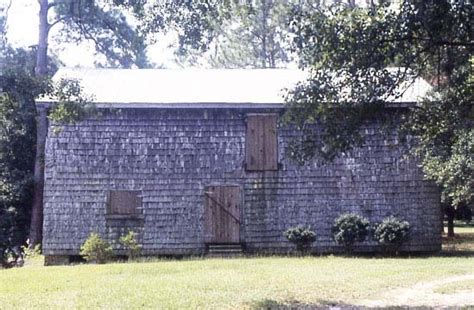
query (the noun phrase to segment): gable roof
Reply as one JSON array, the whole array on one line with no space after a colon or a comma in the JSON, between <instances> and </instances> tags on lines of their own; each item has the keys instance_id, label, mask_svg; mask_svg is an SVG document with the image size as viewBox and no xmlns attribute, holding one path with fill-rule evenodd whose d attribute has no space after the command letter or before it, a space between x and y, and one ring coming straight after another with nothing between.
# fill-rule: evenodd
<instances>
[{"instance_id":1,"label":"gable roof","mask_svg":"<svg viewBox=\"0 0 474 310\"><path fill-rule=\"evenodd\" d=\"M93 96L95 103L102 105L148 107L153 105L175 107L255 106L262 107L281 107L284 103L285 88L292 88L296 83L305 79L306 75L304 71L292 69L180 69L176 70L160 69L104 69L62 68L54 75L53 80L64 78L76 79L80 81L85 94ZM394 102L415 102L431 88L428 83L422 79L418 79L407 90L401 98L397 98ZM37 99L37 103L55 102L54 98L44 98Z\"/></svg>"}]
</instances>

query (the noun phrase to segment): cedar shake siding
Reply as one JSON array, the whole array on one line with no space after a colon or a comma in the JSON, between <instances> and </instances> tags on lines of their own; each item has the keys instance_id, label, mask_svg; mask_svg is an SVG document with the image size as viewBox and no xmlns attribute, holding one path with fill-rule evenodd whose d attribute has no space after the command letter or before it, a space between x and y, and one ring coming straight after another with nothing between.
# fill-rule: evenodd
<instances>
[{"instance_id":1,"label":"cedar shake siding","mask_svg":"<svg viewBox=\"0 0 474 310\"><path fill-rule=\"evenodd\" d=\"M327 164L311 162L301 166L290 160L285 153L286 146L299 132L276 124L284 108L232 107L211 108L133 107L117 109L101 108L101 116L61 127L59 133L49 129L46 146L44 205L44 228L43 251L46 256L78 255L81 245L91 232L97 232L113 244L117 254L123 253L117 239L129 230L135 230L146 255L179 255L204 254L208 243L242 243L248 252L287 252L295 248L283 236L283 230L299 224L310 226L317 234L317 241L312 244L312 252L336 252L342 249L331 239L331 227L335 218L345 212L354 212L368 217L372 224L392 215L408 221L411 226L410 240L401 248L406 251L438 251L441 246L441 210L437 188L425 179L415 160L404 158L406 147L394 136L380 136L376 122L363 129L366 139L366 144ZM357 246L358 251L379 251L379 247L371 239Z\"/></svg>"}]
</instances>

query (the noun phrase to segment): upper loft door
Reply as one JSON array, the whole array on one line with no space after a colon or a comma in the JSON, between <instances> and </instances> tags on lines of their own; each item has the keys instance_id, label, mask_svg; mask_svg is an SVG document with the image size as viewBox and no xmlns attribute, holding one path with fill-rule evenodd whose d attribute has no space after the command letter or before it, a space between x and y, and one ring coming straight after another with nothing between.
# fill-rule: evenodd
<instances>
[{"instance_id":1,"label":"upper loft door","mask_svg":"<svg viewBox=\"0 0 474 310\"><path fill-rule=\"evenodd\" d=\"M229 186L209 186L205 188L204 199L204 238L206 243L240 243L240 217L241 195L240 187L236 186Z\"/></svg>"}]
</instances>

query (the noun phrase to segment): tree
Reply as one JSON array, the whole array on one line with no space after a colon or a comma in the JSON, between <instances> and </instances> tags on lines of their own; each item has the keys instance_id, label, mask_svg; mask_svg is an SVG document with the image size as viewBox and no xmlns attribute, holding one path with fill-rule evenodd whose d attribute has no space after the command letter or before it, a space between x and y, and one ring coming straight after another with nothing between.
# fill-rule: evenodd
<instances>
[{"instance_id":1,"label":"tree","mask_svg":"<svg viewBox=\"0 0 474 310\"><path fill-rule=\"evenodd\" d=\"M50 0L39 0L40 7L39 14L39 34L36 73L40 75L45 75L46 58L50 32L53 27L62 26L60 39L64 41L71 41L77 43L86 40L93 41L97 54L105 55L105 62L99 63L100 66L130 68L134 66L140 68L148 67L149 63L146 54L146 47L145 38L137 33L137 29L131 26L125 14L119 9L105 1L98 0L94 1ZM55 20L49 21L48 17L52 12Z\"/></svg>"},{"instance_id":2,"label":"tree","mask_svg":"<svg viewBox=\"0 0 474 310\"><path fill-rule=\"evenodd\" d=\"M59 24L63 24L67 40L79 41L84 40L92 40L95 44L97 52L105 55L109 65L130 68L131 66L146 67L148 63L145 53L145 38L137 34L134 28L129 25L125 16L116 8L107 4L107 1L39 0L39 32L36 59L35 72L38 77L43 78L52 73L48 68L48 49L49 35L51 28ZM42 241L44 170L44 148L47 132L47 108L36 106L36 151L33 182L34 190L30 231L30 246L34 247ZM55 20L50 22L47 15L54 8L55 14Z\"/></svg>"},{"instance_id":3,"label":"tree","mask_svg":"<svg viewBox=\"0 0 474 310\"><path fill-rule=\"evenodd\" d=\"M34 98L45 87L33 76L34 60L34 53L20 49L13 49L6 43L2 46L0 58L0 264L5 264L7 255L17 255L20 247L26 239L30 222L30 209L32 198L32 184L34 153L35 119Z\"/></svg>"},{"instance_id":4,"label":"tree","mask_svg":"<svg viewBox=\"0 0 474 310\"><path fill-rule=\"evenodd\" d=\"M330 159L363 143L364 138L360 129L363 124L374 119L382 120L386 114L382 112L391 98L399 98L405 89L419 76L431 81L435 91L420 104L410 107L408 113L401 115L392 125L399 124L404 133L416 136L419 143L411 149L420 157L425 176L440 185L442 200L457 205L471 202L473 197L472 133L473 109L473 87L469 82L469 73L473 71L468 61L474 49L473 34L474 9L469 1L432 0L428 1L404 0L398 5L383 3L366 8L337 4L325 10L307 11L295 10L291 28L294 35L293 47L300 57L300 66L310 71L310 77L291 91L287 98L290 107L286 118L304 131L301 139L293 142L290 151L296 158L303 161L316 157ZM392 114L384 121L395 121ZM314 123L320 130L315 130Z\"/></svg>"},{"instance_id":5,"label":"tree","mask_svg":"<svg viewBox=\"0 0 474 310\"><path fill-rule=\"evenodd\" d=\"M229 7L230 13L228 18L218 25L216 25L216 35L212 42L210 51L204 55L200 52L198 57L206 57L208 62L212 67L223 68L273 68L286 66L291 59L289 48L289 41L287 37L289 33L288 28L292 4L288 2L268 0L260 0L248 5L234 4Z\"/></svg>"},{"instance_id":6,"label":"tree","mask_svg":"<svg viewBox=\"0 0 474 310\"><path fill-rule=\"evenodd\" d=\"M146 52L147 45L143 36L139 34L135 28L130 24L131 16L127 17L122 10L110 5L108 1L85 1L55 0L54 11L57 17L56 21L63 23L63 30L62 34L65 40L78 43L84 40L89 40L93 42L98 55L105 56L105 59L95 64L101 67L142 68L150 67Z\"/></svg>"}]
</instances>

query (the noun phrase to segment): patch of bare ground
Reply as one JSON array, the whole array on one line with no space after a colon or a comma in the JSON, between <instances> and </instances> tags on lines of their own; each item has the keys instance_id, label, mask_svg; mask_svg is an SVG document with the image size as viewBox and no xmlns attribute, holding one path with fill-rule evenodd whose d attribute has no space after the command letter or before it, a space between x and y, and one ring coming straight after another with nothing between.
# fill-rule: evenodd
<instances>
[{"instance_id":1,"label":"patch of bare ground","mask_svg":"<svg viewBox=\"0 0 474 310\"><path fill-rule=\"evenodd\" d=\"M419 283L411 287L394 289L386 292L376 299L359 300L356 304L366 307L393 307L397 306L424 307L474 307L474 287L448 294L435 292L435 290L442 286L454 284L457 282L465 281L474 279L474 274L467 275L455 276L432 281Z\"/></svg>"}]
</instances>

